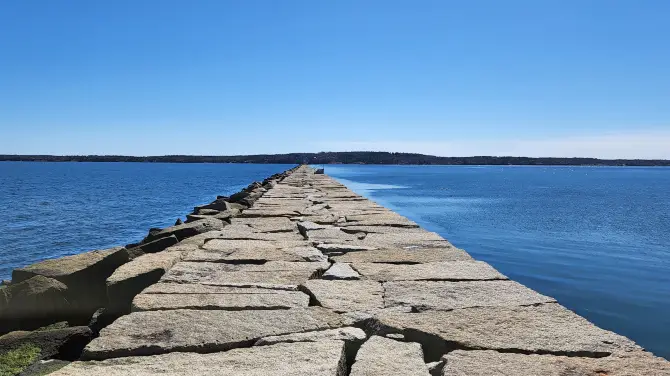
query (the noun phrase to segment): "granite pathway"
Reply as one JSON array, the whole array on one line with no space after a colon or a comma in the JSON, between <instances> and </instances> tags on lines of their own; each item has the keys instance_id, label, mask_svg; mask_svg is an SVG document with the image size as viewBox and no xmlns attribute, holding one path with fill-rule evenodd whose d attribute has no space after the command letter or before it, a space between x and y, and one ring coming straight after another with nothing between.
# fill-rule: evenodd
<instances>
[{"instance_id":1,"label":"granite pathway","mask_svg":"<svg viewBox=\"0 0 670 376\"><path fill-rule=\"evenodd\" d=\"M313 375L336 376L442 375L552 375L559 376L670 375L669 362L651 355L627 338L602 329L558 304L555 300L508 279L486 263L475 260L437 234L421 229L416 223L358 195L331 178L303 165L275 186L223 228L192 237L164 251L154 261L168 270L161 280L134 297L131 313L116 320L85 348L81 361L73 362L52 375Z\"/></svg>"}]
</instances>

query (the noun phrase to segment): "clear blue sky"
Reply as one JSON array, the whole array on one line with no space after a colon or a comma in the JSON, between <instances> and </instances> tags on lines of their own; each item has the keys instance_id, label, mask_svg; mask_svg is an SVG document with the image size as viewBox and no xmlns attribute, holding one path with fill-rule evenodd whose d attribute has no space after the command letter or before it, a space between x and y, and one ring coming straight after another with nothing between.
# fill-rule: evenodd
<instances>
[{"instance_id":1,"label":"clear blue sky","mask_svg":"<svg viewBox=\"0 0 670 376\"><path fill-rule=\"evenodd\" d=\"M443 155L520 155L670 158L670 0L530 0L392 1L352 0L182 1L0 0L0 154L212 154L219 155L310 151L369 150L409 151Z\"/></svg>"}]
</instances>

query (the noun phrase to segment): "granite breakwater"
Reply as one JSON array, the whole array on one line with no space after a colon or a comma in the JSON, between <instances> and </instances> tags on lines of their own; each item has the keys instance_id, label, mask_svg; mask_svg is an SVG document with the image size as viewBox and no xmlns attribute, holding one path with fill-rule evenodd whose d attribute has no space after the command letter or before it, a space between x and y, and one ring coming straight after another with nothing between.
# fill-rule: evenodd
<instances>
[{"instance_id":1,"label":"granite breakwater","mask_svg":"<svg viewBox=\"0 0 670 376\"><path fill-rule=\"evenodd\" d=\"M331 178L304 165L253 184L238 193L195 208L184 223L163 229L152 229L139 243L45 261L13 271L12 280L0 288L0 363L0 375L185 375L369 375L557 375L670 375L670 363L645 351L629 339L598 327L547 297L511 280L486 263L478 261L437 234L421 229L416 223L354 193Z\"/></svg>"}]
</instances>

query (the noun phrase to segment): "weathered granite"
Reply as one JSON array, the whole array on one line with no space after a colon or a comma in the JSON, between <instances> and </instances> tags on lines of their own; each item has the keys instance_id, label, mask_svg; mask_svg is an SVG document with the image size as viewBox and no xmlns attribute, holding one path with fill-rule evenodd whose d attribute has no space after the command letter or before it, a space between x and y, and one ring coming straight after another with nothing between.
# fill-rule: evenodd
<instances>
[{"instance_id":1,"label":"weathered granite","mask_svg":"<svg viewBox=\"0 0 670 376\"><path fill-rule=\"evenodd\" d=\"M428 368L423 359L423 355L421 345L417 343L407 342L402 342L387 338L378 336L373 336L362 345L357 355L350 374L352 376L429 376Z\"/></svg>"},{"instance_id":2,"label":"weathered granite","mask_svg":"<svg viewBox=\"0 0 670 376\"><path fill-rule=\"evenodd\" d=\"M464 251L457 248L449 247L447 248L423 248L417 249L389 248L372 250L365 252L348 252L341 255L333 256L332 260L336 262L357 263L380 263L403 264L411 264L450 261L465 261L472 260L471 256Z\"/></svg>"},{"instance_id":3,"label":"weathered granite","mask_svg":"<svg viewBox=\"0 0 670 376\"><path fill-rule=\"evenodd\" d=\"M349 281L309 280L302 286L306 292L310 294L319 306L325 307L333 310L336 312L359 311L373 311L384 307L383 296L384 292L381 284L374 281Z\"/></svg>"},{"instance_id":4,"label":"weathered granite","mask_svg":"<svg viewBox=\"0 0 670 376\"><path fill-rule=\"evenodd\" d=\"M544 296L514 281L495 280L491 281L476 281L472 282L466 281L456 282L434 281L412 281L388 282L384 284L385 294L385 307L397 306L410 306L415 310L449 310L463 308L492 306L513 306L532 305L555 302L555 299Z\"/></svg>"},{"instance_id":5,"label":"weathered granite","mask_svg":"<svg viewBox=\"0 0 670 376\"><path fill-rule=\"evenodd\" d=\"M271 290L265 289L273 293L260 293L255 288L238 288L236 293L229 292L224 294L208 293L197 294L189 293L138 294L132 302L132 311L138 311L181 309L238 310L306 308L309 302L309 296L299 291ZM244 290L254 290L249 293Z\"/></svg>"},{"instance_id":6,"label":"weathered granite","mask_svg":"<svg viewBox=\"0 0 670 376\"><path fill-rule=\"evenodd\" d=\"M362 343L367 337L365 333L362 329L353 327L343 327L339 328L317 331L306 332L275 336L271 336L262 338L257 341L253 346L263 346L281 343L306 342L314 342L328 340L339 340L347 342L355 342Z\"/></svg>"},{"instance_id":7,"label":"weathered granite","mask_svg":"<svg viewBox=\"0 0 670 376\"><path fill-rule=\"evenodd\" d=\"M39 275L37 275L21 282L13 283L0 289L0 334L15 330L30 330L59 321L68 319L72 309L68 300L67 286L58 280Z\"/></svg>"},{"instance_id":8,"label":"weathered granite","mask_svg":"<svg viewBox=\"0 0 670 376\"><path fill-rule=\"evenodd\" d=\"M162 355L129 357L100 361L74 362L50 375L55 376L124 376L128 375L145 376L159 375L164 376L173 376L190 375L194 376L225 375L248 376L283 375L300 376L344 376L346 367L344 363L344 341L320 341L316 342L282 343L269 346L246 348L208 354L178 352Z\"/></svg>"},{"instance_id":9,"label":"weathered granite","mask_svg":"<svg viewBox=\"0 0 670 376\"><path fill-rule=\"evenodd\" d=\"M270 261L263 264L234 264L199 262L181 262L175 265L168 273L163 276L162 280L166 282L189 283L198 283L227 286L237 286L246 285L250 286L267 285L298 285L305 282L314 275L328 268L330 264L321 262L296 262Z\"/></svg>"},{"instance_id":10,"label":"weathered granite","mask_svg":"<svg viewBox=\"0 0 670 376\"><path fill-rule=\"evenodd\" d=\"M353 269L349 264L345 263L335 263L322 275L321 279L334 280L351 280L360 279L360 274Z\"/></svg>"},{"instance_id":11,"label":"weathered granite","mask_svg":"<svg viewBox=\"0 0 670 376\"><path fill-rule=\"evenodd\" d=\"M637 376L645 375L654 376L670 375L670 363L666 360L642 353L624 357L612 356L597 359L580 357L571 357L548 355L502 353L494 351L466 351L458 350L448 354L444 357L445 365L441 375L446 376L504 376L508 375L523 376L534 376L538 375L549 376Z\"/></svg>"},{"instance_id":12,"label":"weathered granite","mask_svg":"<svg viewBox=\"0 0 670 376\"><path fill-rule=\"evenodd\" d=\"M477 261L453 261L451 262L436 262L420 264L402 265L374 263L353 263L352 265L360 274L366 278L379 281L423 280L463 281L472 280L495 280L508 279L485 262Z\"/></svg>"},{"instance_id":13,"label":"weathered granite","mask_svg":"<svg viewBox=\"0 0 670 376\"><path fill-rule=\"evenodd\" d=\"M180 251L166 251L161 253L147 254L139 257L119 267L107 280L108 313L119 314L129 313L131 308L131 303L134 297L147 287L155 283L175 264L183 257L184 252Z\"/></svg>"},{"instance_id":14,"label":"weathered granite","mask_svg":"<svg viewBox=\"0 0 670 376\"><path fill-rule=\"evenodd\" d=\"M203 233L215 230L221 230L226 225L221 220L208 217L201 220L196 221L166 228L155 232L151 232L143 241L143 243L151 242L157 239L167 237L173 235L180 241L193 236Z\"/></svg>"},{"instance_id":15,"label":"weathered granite","mask_svg":"<svg viewBox=\"0 0 670 376\"><path fill-rule=\"evenodd\" d=\"M241 248L231 251L222 251L203 249L195 251L187 255L183 260L188 261L212 262L235 263L251 263L267 261L282 261L299 262L303 261L314 262L323 262L327 261L327 257L321 253L318 249L311 247L306 244L299 246L295 246L284 248L274 248L279 245L271 242L266 242L268 246L256 247L250 245L249 247Z\"/></svg>"},{"instance_id":16,"label":"weathered granite","mask_svg":"<svg viewBox=\"0 0 670 376\"><path fill-rule=\"evenodd\" d=\"M597 327L578 315L555 303L536 306L512 307L493 307L462 309L450 311L427 311L419 313L382 312L377 315L378 324L382 331L401 332L409 339L431 344L430 350L444 354L450 349L488 349L504 351L517 351L563 355L595 357L640 350L633 342L624 337Z\"/></svg>"},{"instance_id":17,"label":"weathered granite","mask_svg":"<svg viewBox=\"0 0 670 376\"><path fill-rule=\"evenodd\" d=\"M100 332L100 336L87 345L82 355L83 359L105 359L115 357L158 354L170 352L215 352L251 345L261 338L269 336L334 328L341 326L341 317L325 309L314 307L309 309L232 311L218 310L175 310L135 312L121 317Z\"/></svg>"}]
</instances>

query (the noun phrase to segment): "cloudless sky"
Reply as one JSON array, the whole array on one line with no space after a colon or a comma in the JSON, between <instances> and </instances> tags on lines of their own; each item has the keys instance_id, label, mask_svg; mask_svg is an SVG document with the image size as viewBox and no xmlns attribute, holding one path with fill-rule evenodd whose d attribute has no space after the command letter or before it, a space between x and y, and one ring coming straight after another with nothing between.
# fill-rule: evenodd
<instances>
[{"instance_id":1,"label":"cloudless sky","mask_svg":"<svg viewBox=\"0 0 670 376\"><path fill-rule=\"evenodd\" d=\"M300 0L191 1L163 0L0 0L0 154L124 154L133 155L198 154L219 155L316 151L367 150L407 151L441 155L502 155L670 158L670 0L468 0L454 1Z\"/></svg>"}]
</instances>

